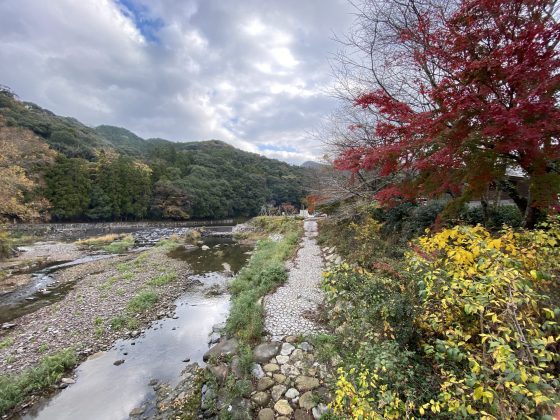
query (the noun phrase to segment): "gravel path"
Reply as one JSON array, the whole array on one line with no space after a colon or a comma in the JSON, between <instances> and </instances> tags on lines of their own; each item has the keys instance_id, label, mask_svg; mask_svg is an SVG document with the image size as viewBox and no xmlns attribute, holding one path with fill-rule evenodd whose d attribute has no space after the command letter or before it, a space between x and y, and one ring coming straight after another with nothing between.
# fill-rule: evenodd
<instances>
[{"instance_id":1,"label":"gravel path","mask_svg":"<svg viewBox=\"0 0 560 420\"><path fill-rule=\"evenodd\" d=\"M323 301L323 293L320 287L324 265L320 248L317 244L315 238L318 234L316 221L307 219L304 223L305 233L302 244L293 263L288 263L289 278L285 285L278 288L275 293L266 297L264 302L266 315L265 320L265 330L275 339L281 339L285 336L292 335L307 335L323 331L321 327L312 319L317 310L317 306Z\"/></svg>"}]
</instances>

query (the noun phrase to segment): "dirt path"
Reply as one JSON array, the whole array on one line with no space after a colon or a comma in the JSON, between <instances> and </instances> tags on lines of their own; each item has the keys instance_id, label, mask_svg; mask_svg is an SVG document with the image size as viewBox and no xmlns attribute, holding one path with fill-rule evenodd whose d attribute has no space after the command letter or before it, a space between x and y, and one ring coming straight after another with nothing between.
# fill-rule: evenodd
<instances>
[{"instance_id":1,"label":"dirt path","mask_svg":"<svg viewBox=\"0 0 560 420\"><path fill-rule=\"evenodd\" d=\"M317 228L317 222L313 220L305 220L304 225L305 233L302 244L293 263L289 263L289 279L285 284L277 289L275 293L265 298L265 330L275 339L281 339L286 336L293 335L310 335L324 330L312 319L323 299L323 293L320 287L324 265L320 247L316 244Z\"/></svg>"}]
</instances>

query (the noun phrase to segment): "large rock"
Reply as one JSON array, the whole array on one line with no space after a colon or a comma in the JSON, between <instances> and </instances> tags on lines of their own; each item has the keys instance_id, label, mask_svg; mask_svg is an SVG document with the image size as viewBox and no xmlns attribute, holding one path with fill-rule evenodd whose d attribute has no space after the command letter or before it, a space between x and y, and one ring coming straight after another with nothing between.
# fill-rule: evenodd
<instances>
[{"instance_id":1,"label":"large rock","mask_svg":"<svg viewBox=\"0 0 560 420\"><path fill-rule=\"evenodd\" d=\"M274 408L277 413L283 416L291 416L293 410L287 400L280 400L275 403Z\"/></svg>"},{"instance_id":2,"label":"large rock","mask_svg":"<svg viewBox=\"0 0 560 420\"><path fill-rule=\"evenodd\" d=\"M282 345L281 342L274 341L272 342L267 342L260 344L254 349L253 354L254 358L257 363L266 363L278 354Z\"/></svg>"},{"instance_id":3,"label":"large rock","mask_svg":"<svg viewBox=\"0 0 560 420\"><path fill-rule=\"evenodd\" d=\"M208 361L212 357L222 357L227 355L236 353L238 348L238 344L237 339L234 338L221 341L217 344L208 350L203 356L203 361Z\"/></svg>"},{"instance_id":4,"label":"large rock","mask_svg":"<svg viewBox=\"0 0 560 420\"><path fill-rule=\"evenodd\" d=\"M320 384L318 379L313 377L305 376L298 376L295 380L295 387L301 392L305 392L319 387Z\"/></svg>"}]
</instances>

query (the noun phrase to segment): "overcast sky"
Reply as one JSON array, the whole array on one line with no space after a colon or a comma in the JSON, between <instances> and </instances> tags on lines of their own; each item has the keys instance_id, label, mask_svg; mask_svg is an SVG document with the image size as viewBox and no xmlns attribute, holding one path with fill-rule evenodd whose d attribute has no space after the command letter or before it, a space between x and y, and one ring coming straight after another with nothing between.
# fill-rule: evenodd
<instances>
[{"instance_id":1,"label":"overcast sky","mask_svg":"<svg viewBox=\"0 0 560 420\"><path fill-rule=\"evenodd\" d=\"M160 137L176 141L222 139L239 148L296 163L321 156L321 143L309 135L336 106L336 101L327 94L333 82L328 57L339 47L332 39L333 33L345 33L352 21L351 6L343 0L0 0L0 83L11 87L22 99L34 102L61 115L72 116L91 126L107 124L125 127L143 137Z\"/></svg>"}]
</instances>

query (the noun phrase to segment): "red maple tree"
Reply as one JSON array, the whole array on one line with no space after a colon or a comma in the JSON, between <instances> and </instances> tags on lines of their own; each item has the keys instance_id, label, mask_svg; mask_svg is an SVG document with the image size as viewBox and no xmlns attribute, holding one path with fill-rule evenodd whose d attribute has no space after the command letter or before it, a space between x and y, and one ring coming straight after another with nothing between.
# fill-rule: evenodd
<instances>
[{"instance_id":1,"label":"red maple tree","mask_svg":"<svg viewBox=\"0 0 560 420\"><path fill-rule=\"evenodd\" d=\"M409 81L393 89L380 82L355 98L354 105L375 115L374 126L375 139L348 148L341 153L335 163L337 169L355 171L376 169L382 177L399 172L403 175L376 194L376 198L383 203L448 194L460 200L465 200L478 194L492 182L500 182L524 214L527 227L535 223L537 212L557 206L560 189L560 110L558 106L558 95L560 87L560 58L558 48L560 40L560 26L554 18L554 2L545 0L461 0L452 14L427 13L415 10L415 19L400 30L394 41L398 46L388 61L396 69L405 65L412 67ZM507 182L507 171L521 170L529 181L529 194L523 196L516 186Z\"/></svg>"}]
</instances>

